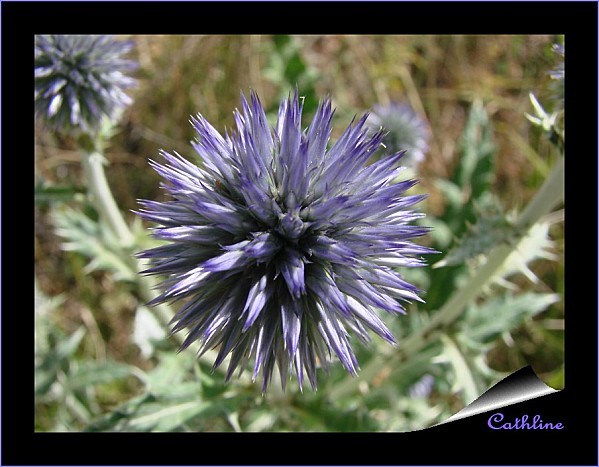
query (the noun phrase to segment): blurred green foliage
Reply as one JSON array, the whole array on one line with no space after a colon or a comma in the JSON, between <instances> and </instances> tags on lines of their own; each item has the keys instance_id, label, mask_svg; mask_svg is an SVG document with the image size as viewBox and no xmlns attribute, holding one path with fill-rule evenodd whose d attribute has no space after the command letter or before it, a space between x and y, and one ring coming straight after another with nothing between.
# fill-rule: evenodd
<instances>
[{"instance_id":1,"label":"blurred green foliage","mask_svg":"<svg viewBox=\"0 0 599 467\"><path fill-rule=\"evenodd\" d=\"M135 36L134 58L140 62L140 87L133 92L134 104L126 113L104 156L111 162L106 172L116 199L132 225L136 199L165 199L157 176L146 163L163 148L195 159L189 141L195 136L188 118L200 112L220 130L233 126L232 110L239 105L239 93L258 92L274 123L279 99L298 87L308 119L322 96L330 95L337 110L336 137L351 117L380 102L405 101L428 120L432 130L431 148L417 176L422 180L415 190L431 194L419 208L428 215L421 223L434 228L424 242L441 252L429 258L431 265L405 274L424 291L426 303L409 307L407 316L387 321L399 341L422 328L455 291L466 285L472 269L496 243L513 243L518 253L456 323L396 371L384 365L372 380L358 382L358 390L336 400L327 395L348 380L340 364L319 375L319 391L301 393L291 383L284 394L275 381L266 395L246 376L225 384L222 371L214 371L190 349L179 354L173 341L160 338L141 315L144 303L131 285L130 266L111 249L111 241L83 196L86 191L73 142L38 130L36 137L36 367L36 431L406 431L430 426L451 416L507 374L529 363L550 386L563 387L563 223L558 212L519 243L515 240L510 214L523 208L543 182L558 154L550 141L523 116L532 110L528 95L532 91L546 108L552 108L556 89L548 74L559 62L551 47L562 38L554 36ZM376 355L390 355L395 349L375 339L369 347L355 345L362 368ZM140 242L152 243L138 223L134 229Z\"/></svg>"}]
</instances>

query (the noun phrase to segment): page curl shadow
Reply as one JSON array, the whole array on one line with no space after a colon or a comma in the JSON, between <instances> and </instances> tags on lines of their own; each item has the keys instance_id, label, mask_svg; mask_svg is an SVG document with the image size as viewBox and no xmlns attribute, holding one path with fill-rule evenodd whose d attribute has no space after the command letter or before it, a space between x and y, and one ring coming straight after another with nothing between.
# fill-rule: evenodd
<instances>
[{"instance_id":1,"label":"page curl shadow","mask_svg":"<svg viewBox=\"0 0 599 467\"><path fill-rule=\"evenodd\" d=\"M554 393L559 391L548 386L536 375L531 366L526 366L502 380L488 390L473 402L457 413L446 420L433 426L437 426L496 409L543 396Z\"/></svg>"}]
</instances>

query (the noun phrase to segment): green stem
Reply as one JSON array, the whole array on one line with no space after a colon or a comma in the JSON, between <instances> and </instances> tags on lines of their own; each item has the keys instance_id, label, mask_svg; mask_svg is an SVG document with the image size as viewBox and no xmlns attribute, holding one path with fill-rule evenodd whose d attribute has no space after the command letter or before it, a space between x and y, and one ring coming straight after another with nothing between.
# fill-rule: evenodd
<instances>
[{"instance_id":1,"label":"green stem","mask_svg":"<svg viewBox=\"0 0 599 467\"><path fill-rule=\"evenodd\" d=\"M81 161L88 185L88 189L92 196L94 205L98 211L102 220L106 222L119 241L124 255L128 258L127 262L137 277L138 289L141 298L147 302L154 298L155 294L153 290L156 284L155 278L140 276L141 262L130 255L135 243L135 238L120 211L113 196L105 175L104 166L105 160L102 154L96 150L90 150L80 147ZM167 304L160 304L150 308L153 313L163 326L167 327L174 313ZM174 334L173 338L181 345L183 338L182 334Z\"/></svg>"},{"instance_id":2,"label":"green stem","mask_svg":"<svg viewBox=\"0 0 599 467\"><path fill-rule=\"evenodd\" d=\"M462 392L462 399L465 405L469 404L475 400L480 395L477 386L473 372L467 360L460 349L459 345L451 338L447 335L441 335L440 338L445 348L445 352L451 365L452 365L456 375L456 379L459 381Z\"/></svg>"},{"instance_id":3,"label":"green stem","mask_svg":"<svg viewBox=\"0 0 599 467\"><path fill-rule=\"evenodd\" d=\"M432 318L427 325L404 340L397 352L385 357L381 356L373 357L361 372L360 377L364 380L369 381L385 367L390 366L395 370L412 355L425 347L438 338L440 334L460 317L467 304L477 297L483 288L495 274L513 250L513 245L499 244L489 254L486 262L474 275L467 286L456 291L446 303ZM564 200L564 163L563 158L559 157L549 176L519 217L516 223L516 229L522 235L543 216ZM331 390L330 398L334 400L347 395L356 390L359 382L358 378L348 378Z\"/></svg>"},{"instance_id":4,"label":"green stem","mask_svg":"<svg viewBox=\"0 0 599 467\"><path fill-rule=\"evenodd\" d=\"M88 189L92 196L94 205L103 220L108 224L122 246L126 248L132 246L134 242L134 238L121 213L115 201L105 175L104 166L104 157L98 151L91 151L81 150L81 159L82 165L88 184Z\"/></svg>"},{"instance_id":5,"label":"green stem","mask_svg":"<svg viewBox=\"0 0 599 467\"><path fill-rule=\"evenodd\" d=\"M548 213L558 204L564 201L565 182L564 177L565 169L563 156L558 158L550 174L531 202L527 206L521 214L516 224L516 227L523 230L527 230L539 220L544 215Z\"/></svg>"}]
</instances>

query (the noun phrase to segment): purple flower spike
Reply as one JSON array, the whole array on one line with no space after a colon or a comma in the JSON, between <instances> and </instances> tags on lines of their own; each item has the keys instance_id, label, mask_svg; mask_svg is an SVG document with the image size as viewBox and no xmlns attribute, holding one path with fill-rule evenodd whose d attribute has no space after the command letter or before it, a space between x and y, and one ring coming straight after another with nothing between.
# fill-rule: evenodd
<instances>
[{"instance_id":1,"label":"purple flower spike","mask_svg":"<svg viewBox=\"0 0 599 467\"><path fill-rule=\"evenodd\" d=\"M277 126L269 129L264 109L253 91L248 102L242 95L242 110L235 113L237 131L223 137L200 115L191 121L199 135L193 145L203 160L199 167L180 156L162 152L165 164L151 162L152 167L168 182L164 185L173 199L165 202L141 201L140 217L162 225L153 230L155 237L168 243L138 255L151 262L146 274L167 274L161 293L152 303L186 301L173 319L174 331L186 328L190 330L183 348L198 339L203 349L219 348L215 368L230 356L227 380L237 371L243 372L253 359L253 379L261 375L265 392L276 364L280 372L283 388L291 375L296 375L300 389L306 375L313 389L317 386L316 369L336 356L347 371L356 376L359 366L350 344L350 332L364 342L370 341L369 330L392 344L395 340L379 313L404 314L402 303L420 299L418 290L393 269L398 266L410 267L424 265L419 255L433 252L409 241L425 234L429 230L409 223L424 216L411 210L423 197L403 195L416 181L395 182L402 152L366 166L366 162L382 143L383 130L369 137L365 117L349 125L338 141L327 149L333 113L329 100L322 101L308 129L301 130L302 104L297 92L280 104Z\"/></svg>"}]
</instances>

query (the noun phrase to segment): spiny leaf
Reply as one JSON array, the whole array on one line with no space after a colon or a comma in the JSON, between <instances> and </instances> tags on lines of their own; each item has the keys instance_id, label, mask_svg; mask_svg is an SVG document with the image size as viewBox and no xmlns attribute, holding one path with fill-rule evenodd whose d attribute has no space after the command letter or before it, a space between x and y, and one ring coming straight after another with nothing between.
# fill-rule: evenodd
<instances>
[{"instance_id":1,"label":"spiny leaf","mask_svg":"<svg viewBox=\"0 0 599 467\"><path fill-rule=\"evenodd\" d=\"M491 342L497 338L504 332L512 330L526 319L534 316L541 312L554 303L560 300L560 296L556 294L539 294L531 292L519 295L506 295L492 299L481 305L471 305L467 310L461 329L461 334L469 340L485 343Z\"/></svg>"},{"instance_id":2,"label":"spiny leaf","mask_svg":"<svg viewBox=\"0 0 599 467\"><path fill-rule=\"evenodd\" d=\"M515 235L514 227L509 217L503 211L498 201L494 202L485 206L475 205L476 220L476 224L468 225L468 229L458 242L447 254L445 258L434 265L433 268L462 264L481 255L489 253L498 244L510 241Z\"/></svg>"},{"instance_id":3,"label":"spiny leaf","mask_svg":"<svg viewBox=\"0 0 599 467\"><path fill-rule=\"evenodd\" d=\"M495 154L495 148L492 137L492 128L485 109L481 102L476 101L472 105L462 136L460 143L456 168L449 181L440 181L435 183L443 192L446 209L437 224L445 223L446 227L445 232L450 231L455 238L460 238L467 229L468 223L476 223L475 203L482 204L490 200L492 189L491 184L494 176ZM450 268L431 269L430 280L430 287L427 292L427 298L426 309L433 310L440 307L446 302L456 286L456 282L462 274L468 271L460 264ZM441 243L447 240L444 232L440 230L440 235L433 233L433 237L440 244L433 244L434 249L445 250L448 243Z\"/></svg>"},{"instance_id":4,"label":"spiny leaf","mask_svg":"<svg viewBox=\"0 0 599 467\"><path fill-rule=\"evenodd\" d=\"M559 257L550 251L555 246L553 241L549 237L549 230L550 224L543 222L539 222L532 226L525 236L520 240L497 273L494 279L495 282L508 288L513 288L505 279L517 273L523 273L532 283L537 283L538 279L528 267L533 261L540 259L552 260L556 261Z\"/></svg>"}]
</instances>

